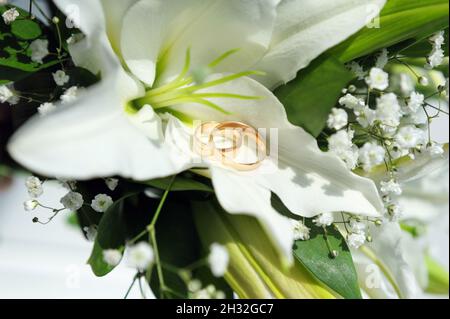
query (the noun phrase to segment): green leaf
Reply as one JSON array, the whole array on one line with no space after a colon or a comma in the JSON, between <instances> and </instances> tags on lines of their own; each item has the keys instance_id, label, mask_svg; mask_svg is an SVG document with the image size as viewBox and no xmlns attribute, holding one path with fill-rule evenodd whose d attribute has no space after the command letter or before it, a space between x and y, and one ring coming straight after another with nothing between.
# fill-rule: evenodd
<instances>
[{"instance_id":1,"label":"green leaf","mask_svg":"<svg viewBox=\"0 0 450 319\"><path fill-rule=\"evenodd\" d=\"M389 0L383 9L380 15L380 28L365 28L347 40L331 50L331 54L336 56L343 62L348 62L355 59L372 53L378 50L404 42L404 47L408 47L414 44L440 30L447 29L449 24L449 6L447 0Z\"/></svg>"},{"instance_id":2,"label":"green leaf","mask_svg":"<svg viewBox=\"0 0 450 319\"><path fill-rule=\"evenodd\" d=\"M197 191L208 192L210 193L214 191L210 186L196 180L178 175L175 180L171 188L171 191ZM156 179L144 182L147 185L158 189L165 190L169 185L172 177L168 177L166 178Z\"/></svg>"},{"instance_id":3,"label":"green leaf","mask_svg":"<svg viewBox=\"0 0 450 319\"><path fill-rule=\"evenodd\" d=\"M323 299L336 298L333 294L316 279L299 261L295 260L292 266L288 265L284 255L277 247L270 236L256 219L249 216L229 214L222 209L216 200L192 202L196 225L201 239L206 248L212 243L220 243L226 247L230 256L230 263L225 278L230 285L241 298L254 298L258 299L265 298L311 299Z\"/></svg>"},{"instance_id":4,"label":"green leaf","mask_svg":"<svg viewBox=\"0 0 450 319\"><path fill-rule=\"evenodd\" d=\"M50 61L43 64L36 63L31 60L31 51L29 48L31 41L40 36L43 32L46 33L50 30L37 20L29 20L27 12L17 7L15 8L19 11L20 17L10 25L0 23L0 83L4 84L6 83L19 81L32 73L45 69L60 62L56 60ZM0 7L0 15L8 8L6 7Z\"/></svg>"},{"instance_id":5,"label":"green leaf","mask_svg":"<svg viewBox=\"0 0 450 319\"><path fill-rule=\"evenodd\" d=\"M306 241L296 241L294 245L294 254L299 261L317 278L329 287L346 299L360 299L362 298L358 282L358 278L351 254L344 238L338 230L333 227L327 228L327 236L322 228L315 226L310 219L304 223L311 229L310 234L311 238ZM332 248L338 252L338 256L335 258L330 257L330 252L326 242L327 238Z\"/></svg>"},{"instance_id":6,"label":"green leaf","mask_svg":"<svg viewBox=\"0 0 450 319\"><path fill-rule=\"evenodd\" d=\"M126 236L125 224L123 222L123 208L124 202L127 197L124 197L114 203L104 214L98 227L97 235L91 255L88 261L88 263L96 276L104 276L114 269L114 268L105 263L103 259L103 251L107 249L114 249L123 250L125 244Z\"/></svg>"},{"instance_id":7,"label":"green leaf","mask_svg":"<svg viewBox=\"0 0 450 319\"><path fill-rule=\"evenodd\" d=\"M11 25L11 31L14 35L23 40L32 40L38 38L42 33L41 29L39 25L39 24L34 21L26 19L22 20L18 20L14 21Z\"/></svg>"},{"instance_id":8,"label":"green leaf","mask_svg":"<svg viewBox=\"0 0 450 319\"><path fill-rule=\"evenodd\" d=\"M305 219L306 226L310 228L310 239L306 241L296 241L293 249L295 257L321 282L346 299L362 299L358 281L357 273L353 261L351 253L344 238L340 232L333 227L328 227L326 238L324 229L315 225L311 219ZM272 194L272 205L280 214L294 219L299 217L290 212L289 210L276 195ZM327 238L333 250L338 252L337 258L331 258L326 239Z\"/></svg>"},{"instance_id":9,"label":"green leaf","mask_svg":"<svg viewBox=\"0 0 450 319\"><path fill-rule=\"evenodd\" d=\"M113 267L104 262L103 257L103 249L99 244L96 240L90 257L88 261L89 266L90 265L93 272L97 277L102 277L110 273L115 267Z\"/></svg>"},{"instance_id":10,"label":"green leaf","mask_svg":"<svg viewBox=\"0 0 450 319\"><path fill-rule=\"evenodd\" d=\"M352 80L353 76L345 67L342 63L332 57L325 56L316 60L306 69L300 72L296 79L283 86L279 87L275 92L275 94L285 107L291 123L302 127L316 138L324 128L329 114L341 94L342 89Z\"/></svg>"}]
</instances>

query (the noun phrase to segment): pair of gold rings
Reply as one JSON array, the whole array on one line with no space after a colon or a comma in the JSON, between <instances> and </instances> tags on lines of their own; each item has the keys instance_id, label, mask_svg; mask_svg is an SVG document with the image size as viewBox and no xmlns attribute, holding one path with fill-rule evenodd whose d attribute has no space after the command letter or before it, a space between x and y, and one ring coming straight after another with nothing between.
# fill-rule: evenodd
<instances>
[{"instance_id":1,"label":"pair of gold rings","mask_svg":"<svg viewBox=\"0 0 450 319\"><path fill-rule=\"evenodd\" d=\"M266 156L266 145L256 129L244 123L232 121L220 122L211 122L203 123L196 128L194 135L194 150L200 155L214 161L219 162L223 165L230 168L241 171L250 171L259 167ZM237 160L237 155L242 147L246 146L245 141L252 142L256 147L255 151L257 159L249 163L242 163ZM217 141L218 139L222 141L222 144Z\"/></svg>"}]
</instances>

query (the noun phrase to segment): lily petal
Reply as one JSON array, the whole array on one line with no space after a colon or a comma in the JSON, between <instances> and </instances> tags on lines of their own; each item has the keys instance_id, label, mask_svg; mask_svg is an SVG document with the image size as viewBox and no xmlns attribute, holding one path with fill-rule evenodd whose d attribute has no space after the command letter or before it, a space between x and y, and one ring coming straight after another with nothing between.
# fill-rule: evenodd
<instances>
[{"instance_id":1,"label":"lily petal","mask_svg":"<svg viewBox=\"0 0 450 319\"><path fill-rule=\"evenodd\" d=\"M115 77L109 77L89 90L70 105L60 105L55 113L42 117L35 117L27 123L12 137L8 146L8 151L14 159L33 171L46 176L67 178L81 180L115 175L119 175L137 180L142 180L168 176L176 172L169 159L165 154L163 146L158 140L162 133L156 116L152 117L153 111L150 107L146 107L130 119L125 110L125 103L131 98L142 95L143 88L124 72L118 69ZM131 122L146 121L139 126Z\"/></svg>"},{"instance_id":2,"label":"lily petal","mask_svg":"<svg viewBox=\"0 0 450 319\"><path fill-rule=\"evenodd\" d=\"M273 154L267 161L272 168L266 171L264 167L248 174L240 173L243 177L277 194L291 211L296 214L307 217L311 217L321 213L335 211L345 211L370 216L379 216L384 209L383 205L375 185L371 180L357 176L348 170L342 161L330 153L324 153L318 148L316 140L302 129L289 123L283 106L272 93L259 83L249 78L243 78L204 90L199 93L231 93L248 96L259 96L258 100L239 100L227 98L215 98L209 100L232 114L225 114L206 106L195 104L187 104L174 107L178 112L186 114L193 119L204 121L240 121L259 129L278 129L278 154ZM210 80L221 76L213 75ZM278 155L278 164L277 158L273 155Z\"/></svg>"},{"instance_id":3,"label":"lily petal","mask_svg":"<svg viewBox=\"0 0 450 319\"><path fill-rule=\"evenodd\" d=\"M274 33L270 49L264 57L254 68L269 73L268 77L257 77L259 81L272 89L295 78L297 71L305 67L314 59L322 53L355 33L376 17L385 4L385 0L283 0L279 6Z\"/></svg>"},{"instance_id":4,"label":"lily petal","mask_svg":"<svg viewBox=\"0 0 450 319\"><path fill-rule=\"evenodd\" d=\"M281 253L282 260L288 265L293 262L292 251L292 245L294 241L294 235L291 221L276 211L271 205L271 194L270 190L259 185L250 178L245 177L228 170L217 167L211 167L211 172L214 188L218 199L222 207L228 212L234 214L246 214L254 217L260 222L266 233L270 235L272 242Z\"/></svg>"},{"instance_id":5,"label":"lily petal","mask_svg":"<svg viewBox=\"0 0 450 319\"><path fill-rule=\"evenodd\" d=\"M421 294L421 289L408 262L407 254L405 253L408 242L397 223L388 223L379 228L374 228L372 234L374 241L361 248L352 252L355 257L355 262L360 277L363 290L374 298L416 298ZM382 278L374 278L375 281L365 279L370 275L374 275L368 265L377 265L381 272L380 274Z\"/></svg>"},{"instance_id":6,"label":"lily petal","mask_svg":"<svg viewBox=\"0 0 450 319\"><path fill-rule=\"evenodd\" d=\"M271 39L273 27L276 16L276 6L280 0L213 0L209 1L195 0L174 1L160 0L142 0L131 6L124 19L121 41L121 48L124 59L130 69L137 77L151 87L158 72L158 81L162 82L178 74L182 71L186 53L190 47L192 51L192 69L204 67L230 50L239 49L237 53L227 58L218 66L216 70L237 72L247 69L262 57L268 48ZM158 60L158 70L155 69Z\"/></svg>"},{"instance_id":7,"label":"lily petal","mask_svg":"<svg viewBox=\"0 0 450 319\"><path fill-rule=\"evenodd\" d=\"M120 63L113 51L106 32L105 17L102 5L99 0L55 0L55 4L70 18L74 20L85 35L83 39L75 43L69 44L69 51L74 62L77 66L85 68L95 74L102 73L102 76L106 76L114 71Z\"/></svg>"}]
</instances>

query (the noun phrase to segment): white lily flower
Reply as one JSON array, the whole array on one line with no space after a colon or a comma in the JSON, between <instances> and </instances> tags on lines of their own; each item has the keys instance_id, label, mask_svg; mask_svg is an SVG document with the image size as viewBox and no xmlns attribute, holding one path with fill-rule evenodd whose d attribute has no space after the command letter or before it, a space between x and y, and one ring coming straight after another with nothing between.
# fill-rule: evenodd
<instances>
[{"instance_id":1,"label":"white lily flower","mask_svg":"<svg viewBox=\"0 0 450 319\"><path fill-rule=\"evenodd\" d=\"M236 171L210 161L201 161L201 166L209 168L217 196L223 207L230 213L253 215L259 219L288 260L292 259L291 250L294 234L290 220L277 212L271 205L271 194L275 192L293 213L308 217L336 211L346 211L378 217L383 207L374 183L349 172L344 163L335 156L320 151L314 138L288 122L284 107L268 89L292 79L298 71L323 52L362 28L377 12L370 11L373 16L368 16L368 7L382 8L385 0L339 0L331 2L324 0L220 0L212 1L190 0L128 0L124 1L92 0L56 0L56 4L64 11L70 5L78 6L80 14L80 28L87 36L69 47L75 63L102 75L102 82L83 92L75 102L60 106L57 111L46 117L32 120L13 137L8 150L16 160L36 172L48 175L85 179L118 175L138 180L144 180L172 175L193 167L198 156L190 147L193 120L222 122L237 121L258 129L278 128L279 150L277 159L271 156L265 159L260 167L250 172ZM265 71L267 76L262 77L248 69Z\"/></svg>"}]
</instances>

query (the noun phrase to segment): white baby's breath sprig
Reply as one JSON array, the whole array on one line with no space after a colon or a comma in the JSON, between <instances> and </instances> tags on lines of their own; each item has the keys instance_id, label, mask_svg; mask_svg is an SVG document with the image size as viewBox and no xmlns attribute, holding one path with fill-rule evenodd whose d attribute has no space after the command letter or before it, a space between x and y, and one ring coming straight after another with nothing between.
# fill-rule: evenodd
<instances>
[{"instance_id":1,"label":"white baby's breath sprig","mask_svg":"<svg viewBox=\"0 0 450 319\"><path fill-rule=\"evenodd\" d=\"M92 200L91 205L92 209L96 211L97 212L103 213L107 211L109 207L113 204L113 201L111 197L105 194L99 194L95 196L96 197Z\"/></svg>"}]
</instances>

